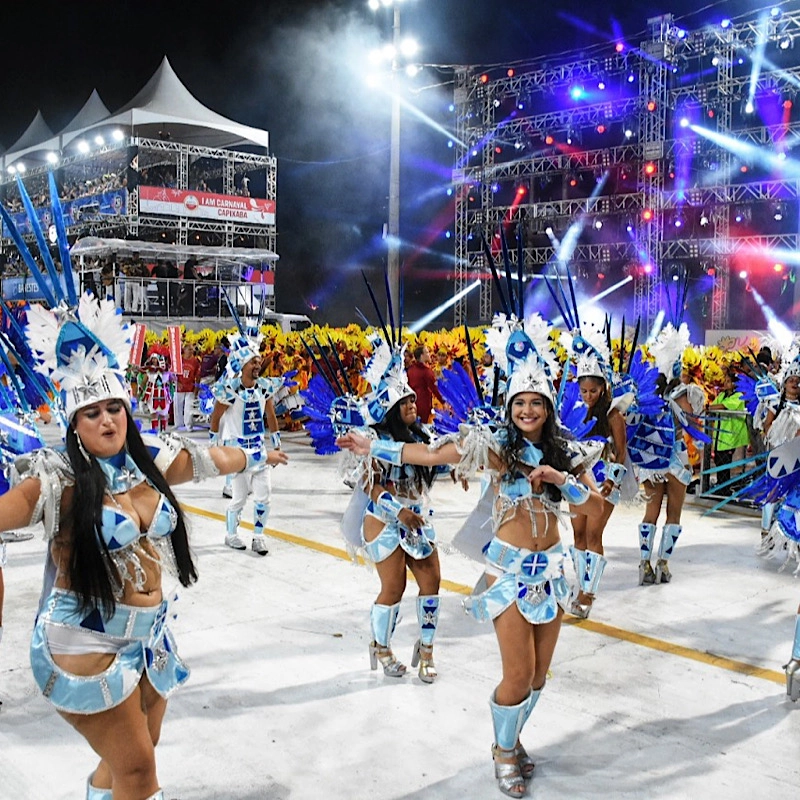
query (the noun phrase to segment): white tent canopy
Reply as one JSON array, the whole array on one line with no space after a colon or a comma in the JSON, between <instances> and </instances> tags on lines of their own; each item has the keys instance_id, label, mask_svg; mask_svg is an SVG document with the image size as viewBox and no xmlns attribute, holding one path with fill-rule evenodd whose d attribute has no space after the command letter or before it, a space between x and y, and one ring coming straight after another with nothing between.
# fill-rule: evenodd
<instances>
[{"instance_id":1,"label":"white tent canopy","mask_svg":"<svg viewBox=\"0 0 800 800\"><path fill-rule=\"evenodd\" d=\"M57 134L52 133L39 112L21 137L2 157L3 169L24 157L42 160L47 152L62 152L73 142L94 133L101 133L104 129L123 128L129 136L156 137L166 128L173 140L200 146L223 148L254 144L265 148L269 148L269 132L238 123L209 109L193 96L180 80L165 56L156 72L138 94L128 103L113 113L97 114L106 108L95 91L88 101L68 125Z\"/></svg>"}]
</instances>

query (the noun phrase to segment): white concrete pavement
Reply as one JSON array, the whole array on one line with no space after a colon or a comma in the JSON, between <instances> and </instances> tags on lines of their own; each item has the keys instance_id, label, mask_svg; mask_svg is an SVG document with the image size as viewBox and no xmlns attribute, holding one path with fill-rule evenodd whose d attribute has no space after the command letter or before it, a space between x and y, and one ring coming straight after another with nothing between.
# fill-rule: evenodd
<instances>
[{"instance_id":1,"label":"white concrete pavement","mask_svg":"<svg viewBox=\"0 0 800 800\"><path fill-rule=\"evenodd\" d=\"M350 494L336 474L335 459L315 457L303 434L283 434L291 465L275 469L269 557L224 548L222 479L179 487L179 496L191 513L192 540L200 568L200 583L181 593L175 630L181 653L193 670L189 683L171 699L158 754L159 776L167 797L181 800L323 798L332 800L499 799L490 758L492 734L487 700L499 677L499 658L491 626L475 623L461 611L461 599L480 574L480 566L451 551L447 544L477 497L441 479L433 486L434 520L442 544L443 604L435 658L441 677L434 685L423 685L413 671L398 681L368 669L369 609L378 589L377 575L346 560L337 525ZM699 507L688 504L669 585L637 587L639 509L617 509L605 537L609 564L590 620L565 624L555 655L551 677L522 739L538 763L529 794L532 798L772 798L797 798L799 781L800 707L785 700L781 667L789 657L800 584L793 574L755 556L759 520L733 513L704 517ZM26 653L40 587L44 543L38 538L9 545L3 637L0 656L0 799L59 800L83 797L83 785L96 760L86 744L47 704L33 683ZM414 584L409 584L393 645L407 663L416 634Z\"/></svg>"}]
</instances>

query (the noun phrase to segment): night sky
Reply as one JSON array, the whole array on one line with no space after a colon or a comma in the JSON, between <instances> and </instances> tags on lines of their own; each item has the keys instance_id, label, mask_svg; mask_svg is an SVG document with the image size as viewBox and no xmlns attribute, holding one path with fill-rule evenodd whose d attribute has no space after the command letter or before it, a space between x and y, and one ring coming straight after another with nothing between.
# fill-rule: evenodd
<instances>
[{"instance_id":1,"label":"night sky","mask_svg":"<svg viewBox=\"0 0 800 800\"><path fill-rule=\"evenodd\" d=\"M231 2L198 5L196 14L183 2L78 2L3 3L0 20L3 37L3 68L0 72L0 142L6 148L18 139L39 108L53 131L59 131L80 108L94 88L112 111L126 103L147 82L165 54L190 92L211 109L239 122L270 130L273 154L278 158L278 236L277 309L310 314L315 321L336 324L358 321L353 307L369 308L360 270L378 280L386 251L380 236L387 213L389 142L389 97L365 85L359 65L364 53L391 37L388 12L373 14L363 0L277 0L245 3ZM635 3L627 0L408 0L402 6L402 32L417 37L423 49L419 60L433 64L496 64L578 50L620 38L637 45L645 37L647 17L668 12L689 29L770 6L757 0L718 2L677 0L667 3ZM449 267L454 246L443 237L454 216L445 192L453 162L446 137L404 111L402 126L401 234L408 247L403 254L407 320L415 318L453 294ZM424 88L409 97L420 110L446 128L451 125L449 71L428 68L413 83ZM448 311L437 324L450 325L453 314Z\"/></svg>"}]
</instances>

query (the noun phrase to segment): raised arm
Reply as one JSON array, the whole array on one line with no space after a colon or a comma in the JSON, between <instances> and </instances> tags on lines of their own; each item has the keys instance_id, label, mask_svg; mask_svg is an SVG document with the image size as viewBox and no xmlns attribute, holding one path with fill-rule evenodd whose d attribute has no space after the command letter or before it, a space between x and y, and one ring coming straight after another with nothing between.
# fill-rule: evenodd
<instances>
[{"instance_id":1,"label":"raised arm","mask_svg":"<svg viewBox=\"0 0 800 800\"><path fill-rule=\"evenodd\" d=\"M33 514L40 496L41 488L41 481L37 478L27 478L0 496L0 530L6 531L12 530L30 525Z\"/></svg>"},{"instance_id":2,"label":"raised arm","mask_svg":"<svg viewBox=\"0 0 800 800\"><path fill-rule=\"evenodd\" d=\"M242 472L249 469L257 469L263 465L252 463L252 454L238 447L226 446L212 446L207 448L198 446L195 453L191 453L186 449L181 450L176 456L165 473L166 479L171 485L225 474ZM260 451L264 459L263 466L275 466L288 463L289 457L285 451L275 449Z\"/></svg>"},{"instance_id":3,"label":"raised arm","mask_svg":"<svg viewBox=\"0 0 800 800\"><path fill-rule=\"evenodd\" d=\"M341 448L362 456L371 456L393 463L400 463L424 466L435 466L449 464L456 464L462 459L454 442L449 442L436 449L429 449L428 445L423 443L410 443L387 442L371 440L360 434L351 431L341 437L337 438L336 444ZM387 445L394 451L390 454ZM379 452L382 448L386 448L386 452Z\"/></svg>"}]
</instances>

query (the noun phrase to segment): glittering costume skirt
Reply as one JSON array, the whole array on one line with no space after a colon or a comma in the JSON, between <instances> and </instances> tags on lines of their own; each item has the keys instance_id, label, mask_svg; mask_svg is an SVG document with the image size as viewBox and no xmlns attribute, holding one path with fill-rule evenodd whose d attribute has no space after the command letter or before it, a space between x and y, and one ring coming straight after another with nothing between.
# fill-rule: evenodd
<instances>
[{"instance_id":1,"label":"glittering costume skirt","mask_svg":"<svg viewBox=\"0 0 800 800\"><path fill-rule=\"evenodd\" d=\"M685 442L677 440L672 449L669 465L666 470L660 470L640 469L638 473L638 478L640 482L650 481L652 483L663 483L667 480L667 475L671 474L680 482L688 486L692 480L692 472L689 464L688 451Z\"/></svg>"},{"instance_id":2,"label":"glittering costume skirt","mask_svg":"<svg viewBox=\"0 0 800 800\"><path fill-rule=\"evenodd\" d=\"M417 530L408 529L396 520L390 520L383 528L376 538L368 542L362 537L364 554L374 563L378 563L386 559L399 547L416 560L422 560L429 557L436 548L436 534L432 525L427 524ZM418 514L422 513L421 505L405 505L412 511ZM366 516L375 516L367 512Z\"/></svg>"},{"instance_id":3,"label":"glittering costume skirt","mask_svg":"<svg viewBox=\"0 0 800 800\"><path fill-rule=\"evenodd\" d=\"M79 714L97 713L118 706L135 690L145 670L149 681L158 694L165 698L189 678L189 669L178 656L174 640L166 624L169 605L167 601L152 607L139 607L117 604L114 616L105 620L101 610L81 611L76 594L60 589L53 589L44 604L34 627L30 651L33 675L44 696L59 710ZM66 627L127 642L117 651L111 666L96 675L80 676L67 672L54 662L47 639L47 626Z\"/></svg>"},{"instance_id":4,"label":"glittering costume skirt","mask_svg":"<svg viewBox=\"0 0 800 800\"><path fill-rule=\"evenodd\" d=\"M564 574L564 566L567 556L561 542L544 551L533 551L513 546L494 536L485 552L486 572L464 602L465 610L479 621L488 621L497 617L514 603L524 618L531 624L542 624L550 622L557 617L559 607L566 609L569 603L570 589ZM497 576L491 586L487 586L486 574Z\"/></svg>"}]
</instances>

